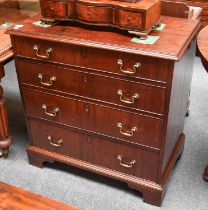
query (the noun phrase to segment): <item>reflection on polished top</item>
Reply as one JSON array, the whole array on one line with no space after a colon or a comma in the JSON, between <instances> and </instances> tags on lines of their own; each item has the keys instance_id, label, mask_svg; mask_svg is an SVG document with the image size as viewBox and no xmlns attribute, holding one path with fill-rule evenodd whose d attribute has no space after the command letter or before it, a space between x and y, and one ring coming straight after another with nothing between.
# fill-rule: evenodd
<instances>
[{"instance_id":1,"label":"reflection on polished top","mask_svg":"<svg viewBox=\"0 0 208 210\"><path fill-rule=\"evenodd\" d=\"M28 19L21 23L24 27L17 29L13 29L9 30L9 33L12 34L24 36L32 36L37 37L43 39L52 40L56 39L58 41L68 43L77 44L81 44L84 46L92 46L97 48L110 49L118 51L125 50L126 52L143 55L174 60L180 60L186 49L195 35L199 26L199 20L195 20L182 18L178 18L165 16L161 16L161 22L165 24L165 28L161 31L152 31L151 34L153 36L159 36L159 38L155 44L151 45L147 45L135 43L131 41L134 35L125 34L112 31L104 31L101 33L92 28L91 30L88 28L76 26L76 27L71 24L66 27L62 25L54 25L50 27L46 28L37 26L33 24L35 22L39 20L41 16L37 16L32 18Z\"/></svg>"}]
</instances>

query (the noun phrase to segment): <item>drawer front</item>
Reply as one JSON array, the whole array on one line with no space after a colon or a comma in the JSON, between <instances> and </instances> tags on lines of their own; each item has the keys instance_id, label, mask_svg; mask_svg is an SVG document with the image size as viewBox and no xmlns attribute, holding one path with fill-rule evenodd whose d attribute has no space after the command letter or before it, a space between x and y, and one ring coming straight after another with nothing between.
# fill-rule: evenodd
<instances>
[{"instance_id":1,"label":"drawer front","mask_svg":"<svg viewBox=\"0 0 208 210\"><path fill-rule=\"evenodd\" d=\"M39 92L26 89L23 89L23 99L25 104L26 114L46 119L51 120L55 122L64 124L83 129L116 138L125 141L132 142L143 145L158 148L160 148L160 144L162 128L162 120L160 119L145 116L138 114L132 113L98 105L86 102L59 96Z\"/></svg>"},{"instance_id":2,"label":"drawer front","mask_svg":"<svg viewBox=\"0 0 208 210\"><path fill-rule=\"evenodd\" d=\"M62 17L67 17L68 13L67 12L67 4L66 2L50 1L42 1L44 0L40 1L41 11L43 17L60 17L64 18Z\"/></svg>"},{"instance_id":3,"label":"drawer front","mask_svg":"<svg viewBox=\"0 0 208 210\"><path fill-rule=\"evenodd\" d=\"M30 120L29 119L29 123L32 140L32 145L36 146L61 154L69 156L86 161L90 161L91 159L91 150L88 136L80 133L71 131L72 130L67 130L44 123L42 121Z\"/></svg>"},{"instance_id":4,"label":"drawer front","mask_svg":"<svg viewBox=\"0 0 208 210\"><path fill-rule=\"evenodd\" d=\"M37 121L29 121L30 128L31 132L33 145L55 152L89 162L96 165L101 166L135 176L154 181L156 180L156 176L158 160L158 156L157 153L151 152L121 144L116 143L97 138L61 128L60 128Z\"/></svg>"},{"instance_id":5,"label":"drawer front","mask_svg":"<svg viewBox=\"0 0 208 210\"><path fill-rule=\"evenodd\" d=\"M16 54L19 55L33 58L38 59L66 64L98 70L113 73L120 75L127 76L128 78L132 77L165 82L167 81L168 74L168 70L169 62L166 60L155 59L142 56L119 52L83 47L58 43L33 39L19 37L15 37ZM37 48L33 49L35 45Z\"/></svg>"},{"instance_id":6,"label":"drawer front","mask_svg":"<svg viewBox=\"0 0 208 210\"><path fill-rule=\"evenodd\" d=\"M119 105L161 114L164 112L165 88L153 86L145 84L116 79L102 75L76 71L38 64L33 63L29 63L18 61L16 62L19 75L20 83L24 83L42 87L50 88L52 90L56 90L80 96L112 103Z\"/></svg>"},{"instance_id":7,"label":"drawer front","mask_svg":"<svg viewBox=\"0 0 208 210\"><path fill-rule=\"evenodd\" d=\"M83 5L78 3L77 6L77 18L82 21L87 22L93 23L92 22L101 24L102 23L106 23L107 25L110 21L111 17L111 8L105 7L99 7Z\"/></svg>"},{"instance_id":8,"label":"drawer front","mask_svg":"<svg viewBox=\"0 0 208 210\"><path fill-rule=\"evenodd\" d=\"M135 12L123 10L118 10L118 24L121 28L138 29L138 30L141 29L142 31L142 13Z\"/></svg>"}]
</instances>

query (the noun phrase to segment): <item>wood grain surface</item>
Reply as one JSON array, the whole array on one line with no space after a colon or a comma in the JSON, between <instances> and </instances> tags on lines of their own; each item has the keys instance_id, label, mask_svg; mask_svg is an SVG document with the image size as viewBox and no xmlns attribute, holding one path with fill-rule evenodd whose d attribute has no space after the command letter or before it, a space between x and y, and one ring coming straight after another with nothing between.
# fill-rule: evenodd
<instances>
[{"instance_id":1,"label":"wood grain surface","mask_svg":"<svg viewBox=\"0 0 208 210\"><path fill-rule=\"evenodd\" d=\"M81 46L111 50L116 52L123 51L127 53L137 54L142 55L159 58L165 59L176 60L180 60L191 41L196 34L199 27L199 20L195 20L189 19L164 16L161 17L161 22L166 24L164 30L160 31L154 31L150 34L153 36L159 36L158 40L155 44L151 45L146 45L135 43L131 41L134 35L129 35L125 33L121 33L103 30L101 34L95 29L91 29L70 24L66 27L59 25L55 25L51 27L47 28L39 27L32 24L34 22L39 20L41 16L36 16L36 17L28 19L20 23L24 25L22 28L15 30L11 28L8 32L10 35L14 34L18 35L20 40L20 36L26 37L33 38L30 43L32 48L37 43L36 36L39 40L37 41L46 40L43 44L56 39L56 43L65 43L75 45L77 44ZM31 48L31 51L26 52L35 54ZM22 48L18 47L17 50L23 50Z\"/></svg>"},{"instance_id":2,"label":"wood grain surface","mask_svg":"<svg viewBox=\"0 0 208 210\"><path fill-rule=\"evenodd\" d=\"M42 210L46 210L44 209L51 210L77 210L79 209L72 206L63 204L54 200L35 194L20 188L1 182L0 183L0 210L10 209L15 210L38 210L36 209Z\"/></svg>"},{"instance_id":3,"label":"wood grain surface","mask_svg":"<svg viewBox=\"0 0 208 210\"><path fill-rule=\"evenodd\" d=\"M197 44L199 51L202 63L207 72L208 72L208 26L207 26L201 30L198 35L197 40Z\"/></svg>"},{"instance_id":4,"label":"wood grain surface","mask_svg":"<svg viewBox=\"0 0 208 210\"><path fill-rule=\"evenodd\" d=\"M121 1L103 0L98 1L92 0L82 0L54 1L40 0L41 10L41 20L45 22L61 21L65 21L67 20L75 22L79 22L84 24L102 26L109 26L118 28L123 29L128 31L140 33L146 35L151 31L153 26L159 22L161 11L161 0L140 0L130 4L131 0L125 1L126 0Z\"/></svg>"}]
</instances>

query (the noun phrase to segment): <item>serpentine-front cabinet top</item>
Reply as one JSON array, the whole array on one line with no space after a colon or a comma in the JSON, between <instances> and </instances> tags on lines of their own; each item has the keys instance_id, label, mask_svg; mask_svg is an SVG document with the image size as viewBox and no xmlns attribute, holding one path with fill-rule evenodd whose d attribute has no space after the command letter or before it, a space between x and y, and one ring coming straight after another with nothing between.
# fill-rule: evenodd
<instances>
[{"instance_id":1,"label":"serpentine-front cabinet top","mask_svg":"<svg viewBox=\"0 0 208 210\"><path fill-rule=\"evenodd\" d=\"M135 34L143 37L147 36L152 29L153 26L159 24L160 17L161 11L161 0L141 0L137 2L133 3L119 1L105 0L96 1L94 0L80 0L58 1L54 1L40 0L42 16L41 20L45 22L51 22L58 20L68 20L86 24L88 25L109 26L118 28L123 29Z\"/></svg>"}]
</instances>

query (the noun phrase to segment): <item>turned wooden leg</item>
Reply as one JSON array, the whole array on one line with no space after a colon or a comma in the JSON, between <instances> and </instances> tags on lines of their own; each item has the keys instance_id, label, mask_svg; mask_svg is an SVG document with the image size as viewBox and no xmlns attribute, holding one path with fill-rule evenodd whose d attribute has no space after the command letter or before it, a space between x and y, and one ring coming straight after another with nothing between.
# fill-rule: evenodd
<instances>
[{"instance_id":1,"label":"turned wooden leg","mask_svg":"<svg viewBox=\"0 0 208 210\"><path fill-rule=\"evenodd\" d=\"M208 181L208 165L207 165L204 171L203 178L205 181Z\"/></svg>"},{"instance_id":2,"label":"turned wooden leg","mask_svg":"<svg viewBox=\"0 0 208 210\"><path fill-rule=\"evenodd\" d=\"M3 89L1 85L0 86L0 152L0 157L4 157L4 158L8 157L9 149L10 144L11 146L12 140L9 134L8 127L8 122L6 110L5 101L3 98ZM4 69L3 64L0 64L0 80L4 75Z\"/></svg>"}]
</instances>

